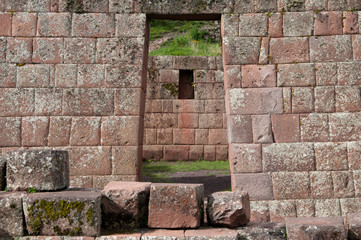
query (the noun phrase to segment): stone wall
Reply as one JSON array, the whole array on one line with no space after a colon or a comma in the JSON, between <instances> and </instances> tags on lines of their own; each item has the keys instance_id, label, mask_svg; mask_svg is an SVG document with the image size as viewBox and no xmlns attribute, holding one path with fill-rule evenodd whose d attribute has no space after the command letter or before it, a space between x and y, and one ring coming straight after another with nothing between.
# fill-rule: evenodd
<instances>
[{"instance_id":1,"label":"stone wall","mask_svg":"<svg viewBox=\"0 0 361 240\"><path fill-rule=\"evenodd\" d=\"M221 57L153 56L149 58L148 80L147 85L145 119L145 129L143 153L143 159L164 160L198 160L203 159L212 161L215 160L228 160L228 145L226 127L223 80L223 69ZM183 70L189 70L193 77L189 79L190 88L184 89L179 82ZM194 91L194 99L181 99L180 91ZM165 61L168 64L160 64Z\"/></svg>"},{"instance_id":2,"label":"stone wall","mask_svg":"<svg viewBox=\"0 0 361 240\"><path fill-rule=\"evenodd\" d=\"M207 19L222 19L224 81L229 149L234 189L242 188L248 191L252 200L253 221L282 220L284 216L319 216L342 215L360 210L361 143L360 58L361 2L354 0L220 0L200 1L156 0L151 1L123 0L1 0L0 5L0 50L0 122L0 145L4 153L11 149L22 147L30 148L45 147L69 150L71 183L75 186L100 186L113 179L138 179L142 149L147 61L146 18Z\"/></svg>"}]
</instances>

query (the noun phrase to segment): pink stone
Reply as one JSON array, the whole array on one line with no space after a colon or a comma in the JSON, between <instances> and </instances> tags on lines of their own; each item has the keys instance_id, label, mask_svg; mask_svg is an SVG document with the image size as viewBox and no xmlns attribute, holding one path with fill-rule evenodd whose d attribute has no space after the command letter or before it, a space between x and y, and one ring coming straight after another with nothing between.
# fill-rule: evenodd
<instances>
[{"instance_id":1,"label":"pink stone","mask_svg":"<svg viewBox=\"0 0 361 240\"><path fill-rule=\"evenodd\" d=\"M272 38L270 42L270 53L271 63L283 63L304 62L309 62L309 54L308 39L304 37L286 37L284 38Z\"/></svg>"},{"instance_id":2,"label":"pink stone","mask_svg":"<svg viewBox=\"0 0 361 240\"><path fill-rule=\"evenodd\" d=\"M271 222L279 222L283 223L285 222L285 218L290 217L296 217L297 213L296 212L296 204L294 200L284 200L280 201L276 200L278 201L271 201L269 202L270 210L270 218Z\"/></svg>"},{"instance_id":3,"label":"pink stone","mask_svg":"<svg viewBox=\"0 0 361 240\"><path fill-rule=\"evenodd\" d=\"M314 35L335 35L342 34L342 13L340 12L321 12L317 14L315 14L314 31Z\"/></svg>"},{"instance_id":4,"label":"pink stone","mask_svg":"<svg viewBox=\"0 0 361 240\"><path fill-rule=\"evenodd\" d=\"M269 30L269 36L272 37L276 38L277 37L282 37L283 33L283 15L280 13L272 13L270 17L269 18L269 27L268 32Z\"/></svg>"},{"instance_id":5,"label":"pink stone","mask_svg":"<svg viewBox=\"0 0 361 240\"><path fill-rule=\"evenodd\" d=\"M12 36L19 36L24 37L29 36L35 36L36 32L36 27L37 17L36 13L27 13L23 12L25 13L15 13L12 18Z\"/></svg>"},{"instance_id":6,"label":"pink stone","mask_svg":"<svg viewBox=\"0 0 361 240\"><path fill-rule=\"evenodd\" d=\"M312 36L309 41L310 41L310 60L313 62L324 62L331 61L340 62L349 61L353 59L351 36L343 35L336 35L334 36Z\"/></svg>"},{"instance_id":7,"label":"pink stone","mask_svg":"<svg viewBox=\"0 0 361 240\"><path fill-rule=\"evenodd\" d=\"M265 66L257 65L246 65L242 66L242 87L276 87L276 75L275 66L273 65L263 65Z\"/></svg>"},{"instance_id":8,"label":"pink stone","mask_svg":"<svg viewBox=\"0 0 361 240\"><path fill-rule=\"evenodd\" d=\"M358 19L358 13L356 12L351 12L347 11L349 12L343 12L343 34L356 34L359 32Z\"/></svg>"},{"instance_id":9,"label":"pink stone","mask_svg":"<svg viewBox=\"0 0 361 240\"><path fill-rule=\"evenodd\" d=\"M271 200L274 198L273 195L273 191L272 182L270 174L266 173L258 173L250 174L252 173L248 174L233 174L232 177L232 190L234 191L236 190L248 192L249 196L250 196L250 200Z\"/></svg>"},{"instance_id":10,"label":"pink stone","mask_svg":"<svg viewBox=\"0 0 361 240\"><path fill-rule=\"evenodd\" d=\"M272 128L274 136L275 142L278 143L299 142L300 138L300 124L299 115L295 114L288 114L286 115L273 115L271 116L272 124Z\"/></svg>"},{"instance_id":11,"label":"pink stone","mask_svg":"<svg viewBox=\"0 0 361 240\"><path fill-rule=\"evenodd\" d=\"M310 194L310 185L309 176L308 172L276 172L272 174L273 185L274 195L275 199L279 200L286 199L305 199L309 198Z\"/></svg>"},{"instance_id":12,"label":"pink stone","mask_svg":"<svg viewBox=\"0 0 361 240\"><path fill-rule=\"evenodd\" d=\"M262 149L260 144L230 144L229 149L231 170L233 174L243 173L258 172L262 172L262 160L261 149Z\"/></svg>"}]
</instances>

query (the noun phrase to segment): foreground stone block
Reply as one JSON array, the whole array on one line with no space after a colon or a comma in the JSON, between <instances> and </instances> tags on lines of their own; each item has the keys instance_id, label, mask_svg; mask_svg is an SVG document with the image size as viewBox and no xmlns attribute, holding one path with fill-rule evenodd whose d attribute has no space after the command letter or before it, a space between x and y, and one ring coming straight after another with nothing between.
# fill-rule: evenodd
<instances>
[{"instance_id":1,"label":"foreground stone block","mask_svg":"<svg viewBox=\"0 0 361 240\"><path fill-rule=\"evenodd\" d=\"M225 228L202 228L204 229L190 230L186 230L185 233L185 238L188 240L200 240L198 239L207 240L235 240L239 239L237 235L238 235L236 230L233 230Z\"/></svg>"},{"instance_id":2,"label":"foreground stone block","mask_svg":"<svg viewBox=\"0 0 361 240\"><path fill-rule=\"evenodd\" d=\"M31 187L39 191L51 191L63 189L69 187L69 172L68 153L65 151L41 150L21 150L10 152L7 159L7 188L12 191L21 190L26 190Z\"/></svg>"},{"instance_id":3,"label":"foreground stone block","mask_svg":"<svg viewBox=\"0 0 361 240\"><path fill-rule=\"evenodd\" d=\"M357 213L353 214L349 214L347 217L347 226L345 227L348 227L348 239L354 240L359 239L361 238L361 214Z\"/></svg>"},{"instance_id":4,"label":"foreground stone block","mask_svg":"<svg viewBox=\"0 0 361 240\"><path fill-rule=\"evenodd\" d=\"M289 240L297 240L301 239L305 240L310 239L335 239L339 240L346 239L346 232L343 221L343 217L333 217L331 218L286 218L286 222L287 236Z\"/></svg>"},{"instance_id":5,"label":"foreground stone block","mask_svg":"<svg viewBox=\"0 0 361 240\"><path fill-rule=\"evenodd\" d=\"M0 193L0 239L4 239L6 237L22 236L24 232L24 224L22 212L22 201L23 193L8 193L2 192L4 193Z\"/></svg>"},{"instance_id":6,"label":"foreground stone block","mask_svg":"<svg viewBox=\"0 0 361 240\"><path fill-rule=\"evenodd\" d=\"M285 223L252 223L251 224L245 227L241 228L237 230L238 234L238 239L251 239L249 240L263 239L282 240L287 239Z\"/></svg>"},{"instance_id":7,"label":"foreground stone block","mask_svg":"<svg viewBox=\"0 0 361 240\"><path fill-rule=\"evenodd\" d=\"M119 182L114 181L107 184L101 193L102 193L102 226L107 229L120 230L132 230L141 227L145 227L148 215L148 206L151 183L145 182Z\"/></svg>"},{"instance_id":8,"label":"foreground stone block","mask_svg":"<svg viewBox=\"0 0 361 240\"><path fill-rule=\"evenodd\" d=\"M207 207L206 209L208 222L210 225L228 227L232 228L240 226L245 225L250 221L250 202L248 193L244 192L237 192L217 192L212 194L208 196Z\"/></svg>"},{"instance_id":9,"label":"foreground stone block","mask_svg":"<svg viewBox=\"0 0 361 240\"><path fill-rule=\"evenodd\" d=\"M97 192L83 191L62 191L64 192L41 193L30 194L23 198L23 205L27 231L31 235L47 235L96 236L100 235L101 213L101 194Z\"/></svg>"},{"instance_id":10,"label":"foreground stone block","mask_svg":"<svg viewBox=\"0 0 361 240\"><path fill-rule=\"evenodd\" d=\"M3 191L5 189L6 185L6 159L4 157L0 157L0 191Z\"/></svg>"},{"instance_id":11,"label":"foreground stone block","mask_svg":"<svg viewBox=\"0 0 361 240\"><path fill-rule=\"evenodd\" d=\"M150 190L148 226L151 228L198 228L203 222L204 212L203 208L204 202L204 189L202 184L165 184L161 183L159 184L152 184Z\"/></svg>"}]
</instances>

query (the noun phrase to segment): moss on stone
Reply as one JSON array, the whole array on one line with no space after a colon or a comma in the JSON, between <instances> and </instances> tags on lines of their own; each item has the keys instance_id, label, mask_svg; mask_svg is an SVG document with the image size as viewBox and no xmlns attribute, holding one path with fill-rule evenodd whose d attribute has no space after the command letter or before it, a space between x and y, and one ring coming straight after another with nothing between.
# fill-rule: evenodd
<instances>
[{"instance_id":1,"label":"moss on stone","mask_svg":"<svg viewBox=\"0 0 361 240\"><path fill-rule=\"evenodd\" d=\"M167 83L163 84L163 87L170 92L171 96L176 96L176 95L178 92L177 87L175 83Z\"/></svg>"},{"instance_id":2,"label":"moss on stone","mask_svg":"<svg viewBox=\"0 0 361 240\"><path fill-rule=\"evenodd\" d=\"M66 0L66 6L65 8L67 11L79 13L83 13L84 11L83 0Z\"/></svg>"}]
</instances>

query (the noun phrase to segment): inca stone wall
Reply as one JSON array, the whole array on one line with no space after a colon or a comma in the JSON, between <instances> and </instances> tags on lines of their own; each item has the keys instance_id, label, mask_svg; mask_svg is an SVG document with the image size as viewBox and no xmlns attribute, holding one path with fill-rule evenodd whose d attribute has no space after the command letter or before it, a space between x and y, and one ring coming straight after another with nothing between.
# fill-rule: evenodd
<instances>
[{"instance_id":1,"label":"inca stone wall","mask_svg":"<svg viewBox=\"0 0 361 240\"><path fill-rule=\"evenodd\" d=\"M225 112L224 96L223 69L221 57L154 56L149 57L148 79L146 98L145 123L143 154L143 159L164 160L198 160L203 159L211 161L228 159L228 147ZM180 82L183 70L188 70L192 71L193 78L190 77L188 90L194 90L194 99L180 99L180 92L185 90ZM160 64L163 62L167 64Z\"/></svg>"},{"instance_id":2,"label":"inca stone wall","mask_svg":"<svg viewBox=\"0 0 361 240\"><path fill-rule=\"evenodd\" d=\"M244 189L250 194L253 221L281 220L286 216L322 216L343 215L360 210L361 142L360 60L361 56L361 2L354 0L203 0L196 1L160 0L100 0L1 0L0 5L0 50L0 117L0 145L3 152L21 147L37 148L46 147L69 150L71 183L75 186L102 186L111 179L138 179L142 149L147 63L146 17L170 17L180 19L222 19L224 83L230 160L232 172L233 189Z\"/></svg>"}]
</instances>

